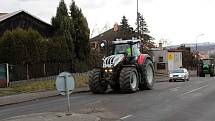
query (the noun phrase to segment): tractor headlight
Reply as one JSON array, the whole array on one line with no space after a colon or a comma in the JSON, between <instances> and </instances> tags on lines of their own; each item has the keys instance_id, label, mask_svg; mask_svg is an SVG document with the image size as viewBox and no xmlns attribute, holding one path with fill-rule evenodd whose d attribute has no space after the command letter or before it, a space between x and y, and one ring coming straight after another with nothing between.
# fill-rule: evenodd
<instances>
[{"instance_id":1,"label":"tractor headlight","mask_svg":"<svg viewBox=\"0 0 215 121\"><path fill-rule=\"evenodd\" d=\"M109 72L110 73L114 72L113 71L113 69L106 69L104 70L106 74L107 73Z\"/></svg>"},{"instance_id":2,"label":"tractor headlight","mask_svg":"<svg viewBox=\"0 0 215 121\"><path fill-rule=\"evenodd\" d=\"M113 72L113 70L111 69L109 69L109 72Z\"/></svg>"}]
</instances>

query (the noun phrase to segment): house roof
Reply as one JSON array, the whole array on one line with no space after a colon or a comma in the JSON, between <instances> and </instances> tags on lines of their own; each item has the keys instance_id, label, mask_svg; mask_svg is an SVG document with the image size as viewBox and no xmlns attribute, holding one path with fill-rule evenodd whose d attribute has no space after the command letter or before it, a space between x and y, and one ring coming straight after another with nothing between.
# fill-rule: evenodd
<instances>
[{"instance_id":1,"label":"house roof","mask_svg":"<svg viewBox=\"0 0 215 121\"><path fill-rule=\"evenodd\" d=\"M92 42L100 40L105 39L110 36L114 33L113 30L113 28L112 28L108 30L90 39L91 43Z\"/></svg>"},{"instance_id":2,"label":"house roof","mask_svg":"<svg viewBox=\"0 0 215 121\"><path fill-rule=\"evenodd\" d=\"M0 17L1 16L9 13L0 13Z\"/></svg>"},{"instance_id":3,"label":"house roof","mask_svg":"<svg viewBox=\"0 0 215 121\"><path fill-rule=\"evenodd\" d=\"M114 41L111 43L116 44L125 44L131 42L137 43L141 41L139 40L120 40L118 41Z\"/></svg>"},{"instance_id":4,"label":"house roof","mask_svg":"<svg viewBox=\"0 0 215 121\"><path fill-rule=\"evenodd\" d=\"M26 11L22 10L17 11L12 13L0 13L0 22L1 22L10 18L18 14L23 12L31 16L36 19L37 19L45 24L50 25L49 23L43 21L39 18L33 15L32 15Z\"/></svg>"}]
</instances>

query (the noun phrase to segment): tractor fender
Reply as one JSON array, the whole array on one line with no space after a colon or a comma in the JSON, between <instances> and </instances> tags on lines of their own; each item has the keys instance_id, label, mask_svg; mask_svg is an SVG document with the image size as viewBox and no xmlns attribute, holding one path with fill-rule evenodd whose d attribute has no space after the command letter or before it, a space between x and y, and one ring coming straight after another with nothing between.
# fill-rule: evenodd
<instances>
[{"instance_id":1,"label":"tractor fender","mask_svg":"<svg viewBox=\"0 0 215 121\"><path fill-rule=\"evenodd\" d=\"M152 61L151 57L147 54L140 54L137 59L137 63L140 65L143 65L145 63L146 59L150 59Z\"/></svg>"},{"instance_id":2,"label":"tractor fender","mask_svg":"<svg viewBox=\"0 0 215 121\"><path fill-rule=\"evenodd\" d=\"M136 68L138 66L134 65L124 65L121 67L132 67Z\"/></svg>"}]
</instances>

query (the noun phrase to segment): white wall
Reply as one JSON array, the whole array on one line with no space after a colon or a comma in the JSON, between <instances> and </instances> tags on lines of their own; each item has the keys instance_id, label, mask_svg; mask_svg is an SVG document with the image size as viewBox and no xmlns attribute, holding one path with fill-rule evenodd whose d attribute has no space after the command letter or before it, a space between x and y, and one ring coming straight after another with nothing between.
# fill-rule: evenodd
<instances>
[{"instance_id":1,"label":"white wall","mask_svg":"<svg viewBox=\"0 0 215 121\"><path fill-rule=\"evenodd\" d=\"M170 70L182 67L182 52L168 52L167 56L168 64L168 70Z\"/></svg>"}]
</instances>

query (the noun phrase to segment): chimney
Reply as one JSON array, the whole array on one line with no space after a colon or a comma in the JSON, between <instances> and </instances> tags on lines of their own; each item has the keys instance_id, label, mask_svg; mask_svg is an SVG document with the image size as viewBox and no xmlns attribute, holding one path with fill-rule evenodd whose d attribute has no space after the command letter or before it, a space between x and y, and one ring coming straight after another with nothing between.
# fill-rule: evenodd
<instances>
[{"instance_id":1,"label":"chimney","mask_svg":"<svg viewBox=\"0 0 215 121\"><path fill-rule=\"evenodd\" d=\"M160 41L159 45L159 49L162 50L163 50L162 43Z\"/></svg>"}]
</instances>

